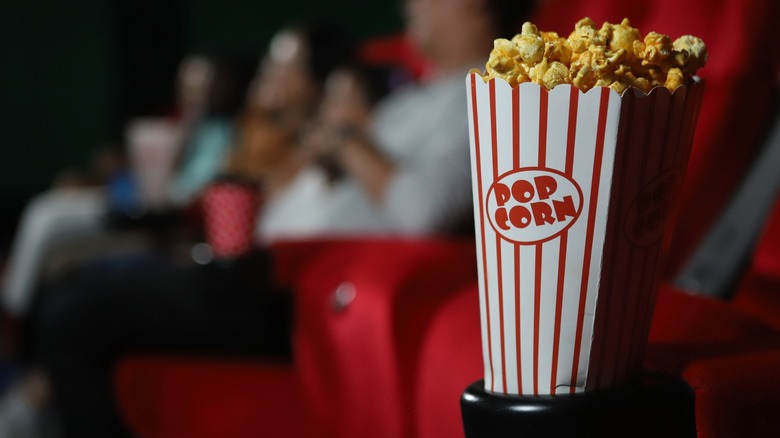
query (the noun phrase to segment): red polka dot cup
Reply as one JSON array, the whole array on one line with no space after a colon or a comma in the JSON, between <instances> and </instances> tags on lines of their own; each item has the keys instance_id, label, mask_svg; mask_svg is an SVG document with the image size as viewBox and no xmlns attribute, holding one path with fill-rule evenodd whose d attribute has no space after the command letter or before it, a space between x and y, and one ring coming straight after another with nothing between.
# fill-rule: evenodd
<instances>
[{"instance_id":1,"label":"red polka dot cup","mask_svg":"<svg viewBox=\"0 0 780 438\"><path fill-rule=\"evenodd\" d=\"M235 259L251 251L255 245L254 236L256 221L260 204L260 192L257 185L238 180L222 180L211 184L205 191L203 197L204 219L206 241L211 247L215 257L219 259Z\"/></svg>"}]
</instances>

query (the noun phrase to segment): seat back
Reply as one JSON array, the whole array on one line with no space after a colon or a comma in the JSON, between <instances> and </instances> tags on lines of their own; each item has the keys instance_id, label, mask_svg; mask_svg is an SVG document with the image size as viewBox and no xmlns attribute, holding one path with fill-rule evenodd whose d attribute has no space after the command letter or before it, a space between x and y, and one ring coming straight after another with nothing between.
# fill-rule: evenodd
<instances>
[{"instance_id":1,"label":"seat back","mask_svg":"<svg viewBox=\"0 0 780 438\"><path fill-rule=\"evenodd\" d=\"M476 278L473 241L448 241L366 240L342 243L319 255L315 261L301 272L296 285L297 301L293 347L309 417L322 437L412 437L412 388L415 384L421 335L441 301Z\"/></svg>"}]
</instances>

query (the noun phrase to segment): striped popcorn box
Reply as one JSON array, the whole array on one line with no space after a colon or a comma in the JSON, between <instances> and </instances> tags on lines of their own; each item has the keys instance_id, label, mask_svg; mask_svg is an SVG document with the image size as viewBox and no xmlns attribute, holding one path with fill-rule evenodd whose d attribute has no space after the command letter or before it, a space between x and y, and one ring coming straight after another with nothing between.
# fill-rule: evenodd
<instances>
[{"instance_id":1,"label":"striped popcorn box","mask_svg":"<svg viewBox=\"0 0 780 438\"><path fill-rule=\"evenodd\" d=\"M238 181L219 181L214 183L205 190L203 197L204 218L206 239L217 258L226 259L232 259L248 253L254 247L254 237L255 223L260 203L260 192L255 185Z\"/></svg>"},{"instance_id":2,"label":"striped popcorn box","mask_svg":"<svg viewBox=\"0 0 780 438\"><path fill-rule=\"evenodd\" d=\"M584 93L569 85L560 85L549 91L531 82L512 88L503 80L484 81L472 72L466 79L469 101L469 118L480 297L485 389L495 393L533 395L573 393L612 386L636 377L640 370L655 299L665 238L674 210L674 200L686 168L704 85L700 80L671 92L661 86L647 94L632 88L621 94L602 86Z\"/></svg>"}]
</instances>

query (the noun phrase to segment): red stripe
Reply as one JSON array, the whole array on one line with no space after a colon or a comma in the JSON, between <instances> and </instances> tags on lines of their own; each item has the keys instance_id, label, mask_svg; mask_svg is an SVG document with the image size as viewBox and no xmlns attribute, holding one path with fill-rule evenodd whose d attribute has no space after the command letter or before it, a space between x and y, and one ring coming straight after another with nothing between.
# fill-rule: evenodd
<instances>
[{"instance_id":1,"label":"red stripe","mask_svg":"<svg viewBox=\"0 0 780 438\"><path fill-rule=\"evenodd\" d=\"M522 377L521 354L521 337L520 314L521 309L520 304L520 248L519 244L515 244L514 248L515 264L515 313L516 341L516 359L517 369L518 389L518 393L522 395Z\"/></svg>"},{"instance_id":2,"label":"red stripe","mask_svg":"<svg viewBox=\"0 0 780 438\"><path fill-rule=\"evenodd\" d=\"M504 316L503 305L503 281L501 249L501 237L496 234L496 249L497 265L499 320L502 374L502 388L504 393L506 393L506 364L505 341ZM493 177L494 181L498 179L498 155L496 117L495 81L490 81L489 84L490 109L491 113L491 137L492 145Z\"/></svg>"},{"instance_id":3,"label":"red stripe","mask_svg":"<svg viewBox=\"0 0 780 438\"><path fill-rule=\"evenodd\" d=\"M661 278L656 279L658 268L660 268L660 264L656 263L650 276L649 282L652 286L645 289L640 309L645 309L644 313L638 313L637 318L639 329L634 335L634 343L631 347L633 363L630 365L632 369L636 370L640 369L647 344L648 331L651 330L649 326L653 315L652 311L646 309L655 309L655 303ZM658 258L661 250L661 244L660 242L655 245L656 249L652 257Z\"/></svg>"},{"instance_id":4,"label":"red stripe","mask_svg":"<svg viewBox=\"0 0 780 438\"><path fill-rule=\"evenodd\" d=\"M571 380L571 392L574 393L577 385L577 374L579 365L583 327L583 320L585 309L593 240L593 234L595 223L595 211L597 203L603 155L606 121L609 104L609 88L604 87L601 91L595 155L591 189L588 212L588 219L583 268L580 290L579 307L577 317L577 328Z\"/></svg>"},{"instance_id":5,"label":"red stripe","mask_svg":"<svg viewBox=\"0 0 780 438\"><path fill-rule=\"evenodd\" d=\"M489 81L490 114L491 136L492 146L493 178L497 180L498 174L498 165L497 142L496 113L495 90L495 81Z\"/></svg>"},{"instance_id":6,"label":"red stripe","mask_svg":"<svg viewBox=\"0 0 780 438\"><path fill-rule=\"evenodd\" d=\"M688 113L687 108L691 91L690 89L686 89L682 99L682 103L678 103L679 99L676 92L673 96L673 101L677 102L676 105L683 111L683 116L677 115L676 120L677 118L680 122L676 136L676 142L675 140L676 147L672 165L679 165L686 160L679 153L684 152L683 135L686 127L684 116ZM682 176L679 177L682 181Z\"/></svg>"},{"instance_id":7,"label":"red stripe","mask_svg":"<svg viewBox=\"0 0 780 438\"><path fill-rule=\"evenodd\" d=\"M534 298L534 335L533 358L534 365L533 372L533 379L534 395L538 395L539 352L539 346L540 338L539 334L540 322L540 309L541 287L542 249L542 244L537 244L535 247L536 251L535 264L535 283Z\"/></svg>"},{"instance_id":8,"label":"red stripe","mask_svg":"<svg viewBox=\"0 0 780 438\"><path fill-rule=\"evenodd\" d=\"M473 119L475 151L477 174L478 193L481 240L483 271L483 280L484 296L486 312L486 316L488 351L488 358L491 375L491 391L494 387L494 376L492 360L492 346L490 320L490 309L488 297L487 267L485 243L484 205L483 198L481 167L481 160L479 136L476 85L476 75L472 74L471 79L472 115Z\"/></svg>"},{"instance_id":9,"label":"red stripe","mask_svg":"<svg viewBox=\"0 0 780 438\"><path fill-rule=\"evenodd\" d=\"M538 395L539 348L540 336L540 312L542 265L542 244L536 244L535 282L534 341L534 394ZM539 96L540 100L539 119L538 162L539 167L546 167L547 140L548 92L544 89L539 89Z\"/></svg>"},{"instance_id":10,"label":"red stripe","mask_svg":"<svg viewBox=\"0 0 780 438\"><path fill-rule=\"evenodd\" d=\"M517 369L517 390L518 394L523 394L523 375L521 362L522 358L520 347L520 253L520 245L515 244L515 312L514 316L515 322L515 362ZM512 168L516 170L520 168L520 87L516 87L512 89Z\"/></svg>"},{"instance_id":11,"label":"red stripe","mask_svg":"<svg viewBox=\"0 0 780 438\"><path fill-rule=\"evenodd\" d=\"M559 349L560 343L561 319L564 289L566 257L568 241L568 230L561 235L559 254L558 267L557 290L555 314L555 320L552 363L552 369L550 393L555 395L557 377ZM574 150L576 134L577 109L579 92L577 88L571 87L569 103L569 112L567 132L567 142L565 172L568 177L571 177L573 172Z\"/></svg>"},{"instance_id":12,"label":"red stripe","mask_svg":"<svg viewBox=\"0 0 780 438\"><path fill-rule=\"evenodd\" d=\"M574 150L575 141L576 137L577 117L579 90L575 87L571 87L568 124L567 141L567 149L566 166L565 171L568 176L571 176L573 172Z\"/></svg>"},{"instance_id":13,"label":"red stripe","mask_svg":"<svg viewBox=\"0 0 780 438\"><path fill-rule=\"evenodd\" d=\"M513 145L513 169L519 169L520 165L520 146L519 127L520 129L519 114L520 88L519 86L512 89L512 105Z\"/></svg>"},{"instance_id":14,"label":"red stripe","mask_svg":"<svg viewBox=\"0 0 780 438\"><path fill-rule=\"evenodd\" d=\"M501 240L500 236L496 236L497 256L497 266L499 301L499 309L500 337L501 353L502 375L502 384L503 392L507 393L506 384L507 379L506 372L506 364L505 341L504 319L503 300L502 268L501 251Z\"/></svg>"},{"instance_id":15,"label":"red stripe","mask_svg":"<svg viewBox=\"0 0 780 438\"><path fill-rule=\"evenodd\" d=\"M516 358L518 393L523 394L522 385L521 344L521 337L520 314L521 309L520 302L520 246L516 243L514 247L515 271L515 285L514 289L515 297L515 321L516 335L515 339L516 347ZM519 117L520 111L519 107L520 95L520 87L514 87L512 91L513 151L513 169L520 169L520 143L519 128L520 124Z\"/></svg>"},{"instance_id":16,"label":"red stripe","mask_svg":"<svg viewBox=\"0 0 780 438\"><path fill-rule=\"evenodd\" d=\"M567 242L569 233L565 232L561 236L560 242L558 266L557 291L556 298L554 334L552 356L552 369L550 391L551 394L555 394L556 383L557 379L558 357L560 341L561 318L563 299Z\"/></svg>"}]
</instances>

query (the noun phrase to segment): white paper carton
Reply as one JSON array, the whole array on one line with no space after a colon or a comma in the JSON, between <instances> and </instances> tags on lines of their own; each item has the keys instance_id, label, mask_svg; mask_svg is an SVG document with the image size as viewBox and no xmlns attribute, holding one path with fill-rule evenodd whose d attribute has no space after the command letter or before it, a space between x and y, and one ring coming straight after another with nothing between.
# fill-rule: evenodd
<instances>
[{"instance_id":1,"label":"white paper carton","mask_svg":"<svg viewBox=\"0 0 780 438\"><path fill-rule=\"evenodd\" d=\"M513 89L503 80L484 81L474 72L466 78L469 101L473 185L486 391L510 394L560 394L606 387L634 378L640 366L653 309L665 232L673 215L675 196L686 167L704 83L679 88L673 93L660 87L646 94L631 88L621 96L609 88L599 87L584 93L569 85L558 86L549 92L535 83L524 83Z\"/></svg>"}]
</instances>

